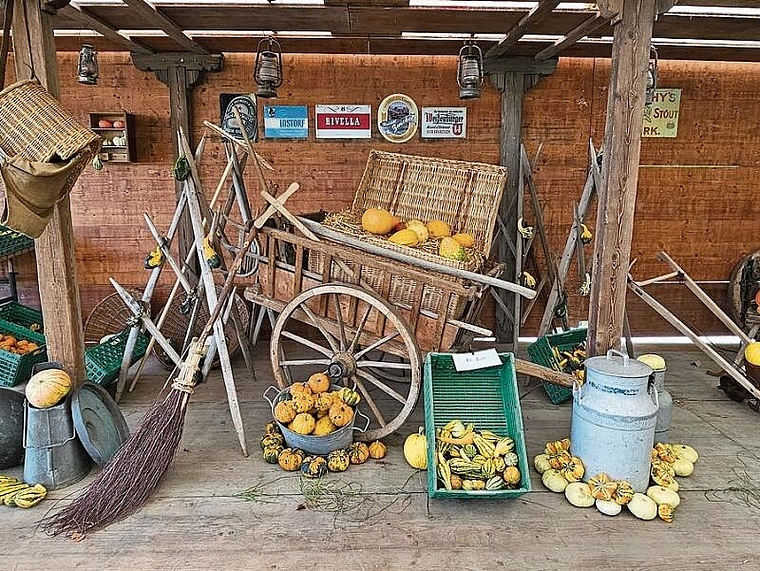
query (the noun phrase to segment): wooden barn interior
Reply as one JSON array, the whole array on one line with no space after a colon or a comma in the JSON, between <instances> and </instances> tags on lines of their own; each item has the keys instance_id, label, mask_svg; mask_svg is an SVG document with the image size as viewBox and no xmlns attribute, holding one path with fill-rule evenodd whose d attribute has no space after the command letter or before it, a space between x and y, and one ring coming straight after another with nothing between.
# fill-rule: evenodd
<instances>
[{"instance_id":1,"label":"wooden barn interior","mask_svg":"<svg viewBox=\"0 0 760 571\"><path fill-rule=\"evenodd\" d=\"M107 459L89 455L73 482L3 504L2 569L238 569L328 566L340 569L547 569L760 568L755 526L760 516L760 456L753 441L760 408L760 257L757 188L760 165L760 3L754 0L603 0L593 3L451 0L5 0L3 41L4 90L0 95L0 148L5 202L16 141L31 129L12 92L23 80L58 101L67 121L96 136L74 158L85 163L74 185L44 212L46 227L32 240L5 214L1 236L18 236L27 245L7 253L0 314L0 384L16 405L0 403L0 431L23 433L22 457L0 472L0 499L36 471L46 476L75 462L58 443L32 464L31 415L65 406L80 431L91 405L96 422L117 422ZM417 265L399 245L380 253L359 244L362 228L342 235L327 223L355 207L375 157L416 156L431 179L451 165L477 173L500 166L503 179L485 202L493 215L483 231L490 246L477 270L491 281L480 281L459 261ZM535 459L572 434L588 439L597 454L604 445L579 418L593 368L565 368L575 355L610 361L610 348L623 367L651 367L635 405L604 400L604 414L618 422L611 450L628 466L627 447L646 400L649 457L667 397L667 452L681 462L696 448L692 475L676 472L678 506L649 497L648 484L668 488L655 468L666 461L654 454L642 496L655 506L654 522L624 506L619 517L606 516L598 501L615 504L619 481L581 510L569 495L552 491ZM292 473L262 445L283 389L324 371L325 383L351 386L360 404L344 402L352 415L367 414L372 458L343 472ZM455 383L448 406L460 408L463 425L491 417L464 373L436 373L436 361L452 354L476 360L490 358L503 408L499 436L512 438L518 479L495 488L454 490L440 471L436 430L458 416L433 418L437 374ZM420 111L456 108L466 117L466 133L433 139L418 132L399 142L381 126L390 101L412 101ZM322 106L371 106L367 137L322 138L315 129ZM42 366L50 361L65 371L69 383L51 407L28 402L33 376L62 374ZM303 136L277 136L265 113L283 108L306 109L308 126ZM281 55L277 98L256 97L267 38ZM224 130L233 95L254 103L255 134ZM478 96L461 99L464 58L475 53ZM392 297L393 273L425 285L402 303ZM46 352L6 353L2 338L11 335L43 344ZM588 461L573 448L567 458L586 461L587 474L567 476L563 485L597 489ZM667 135L649 126L653 111L673 110ZM413 435L424 427L423 466L414 466ZM207 269L206 232L223 267ZM428 308L424 292L443 287L438 310ZM225 200L233 211L222 233L208 229L228 217L220 213ZM178 361L156 340L171 332ZM111 371L104 382L97 356L108 352ZM466 297L466 309L455 315L446 302ZM356 346L383 358L345 357ZM178 316L162 327L159 316L166 305ZM638 356L654 353L665 358L661 369ZM474 175L458 191L467 208ZM174 271L175 263L188 268L187 289ZM85 507L108 523L91 528ZM552 353L551 339L575 339ZM362 377L362 365L388 374ZM240 189L250 211L241 222ZM94 52L97 70L82 82ZM261 396L274 386L275 403ZM187 318L199 326L188 336Z\"/></svg>"}]
</instances>

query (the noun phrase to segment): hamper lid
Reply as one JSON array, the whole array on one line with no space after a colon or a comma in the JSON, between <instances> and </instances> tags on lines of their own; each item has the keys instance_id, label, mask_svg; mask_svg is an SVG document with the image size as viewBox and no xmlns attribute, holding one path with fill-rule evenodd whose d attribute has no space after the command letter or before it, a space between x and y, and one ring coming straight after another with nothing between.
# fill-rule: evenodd
<instances>
[{"instance_id":1,"label":"hamper lid","mask_svg":"<svg viewBox=\"0 0 760 571\"><path fill-rule=\"evenodd\" d=\"M99 466L105 465L117 452L130 436L127 424L117 404L106 390L100 386L91 382L87 382L74 393L72 400L72 412L75 429L80 440L86 451Z\"/></svg>"}]
</instances>

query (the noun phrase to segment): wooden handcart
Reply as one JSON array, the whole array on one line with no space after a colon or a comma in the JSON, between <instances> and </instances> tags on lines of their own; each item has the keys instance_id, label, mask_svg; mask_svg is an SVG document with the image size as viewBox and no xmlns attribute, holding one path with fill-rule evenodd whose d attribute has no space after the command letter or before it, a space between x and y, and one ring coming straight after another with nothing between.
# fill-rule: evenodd
<instances>
[{"instance_id":1,"label":"wooden handcart","mask_svg":"<svg viewBox=\"0 0 760 571\"><path fill-rule=\"evenodd\" d=\"M373 420L361 440L379 439L398 429L411 413L420 394L423 352L446 351L478 336L490 336L493 332L478 324L479 313L488 288L498 287L533 298L535 291L498 278L502 265L484 273L417 257L411 249L388 249L304 218L290 217L301 232L265 227L259 233L260 261L256 284L247 288L244 296L255 304L279 314L272 328L270 355L276 382L282 388L317 371L327 371L333 382L356 385ZM408 220L442 218L456 228L466 228L488 246L480 252L488 256L496 211L507 178L503 167L431 159L427 167L415 157L373 152L353 206L356 212L371 206L383 206ZM480 200L458 196L460 208L449 212L424 211L441 205L456 192L468 192L468 188L478 193ZM467 218L484 205L492 206L480 212L481 227L467 226ZM435 197L408 196L408 192L437 192ZM446 178L453 169L458 172L458 180L438 179L441 174ZM485 180L492 188L476 188L480 179ZM390 192L378 192L378 184L392 187ZM424 189L425 182L436 187Z\"/></svg>"}]
</instances>

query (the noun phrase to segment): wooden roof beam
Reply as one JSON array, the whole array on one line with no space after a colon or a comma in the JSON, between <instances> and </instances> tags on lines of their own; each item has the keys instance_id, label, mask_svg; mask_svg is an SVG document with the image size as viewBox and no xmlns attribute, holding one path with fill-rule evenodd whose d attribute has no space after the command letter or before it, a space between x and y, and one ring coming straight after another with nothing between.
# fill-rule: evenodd
<instances>
[{"instance_id":1,"label":"wooden roof beam","mask_svg":"<svg viewBox=\"0 0 760 571\"><path fill-rule=\"evenodd\" d=\"M535 55L535 59L540 61L548 59L553 57L566 48L574 44L594 31L608 23L608 19L598 13L585 20L579 25L553 44L542 50Z\"/></svg>"},{"instance_id":2,"label":"wooden roof beam","mask_svg":"<svg viewBox=\"0 0 760 571\"><path fill-rule=\"evenodd\" d=\"M517 22L507 33L506 37L488 51L485 55L489 58L494 58L499 57L507 53L526 33L531 27L536 25L549 15L560 2L560 0L540 0L538 4Z\"/></svg>"},{"instance_id":3,"label":"wooden roof beam","mask_svg":"<svg viewBox=\"0 0 760 571\"><path fill-rule=\"evenodd\" d=\"M182 29L175 22L160 11L146 3L144 0L122 0L125 4L135 11L142 17L151 21L155 21L160 29L161 29L173 40L181 46L192 53L201 54L210 54L209 50L198 42L185 35Z\"/></svg>"},{"instance_id":4,"label":"wooden roof beam","mask_svg":"<svg viewBox=\"0 0 760 571\"><path fill-rule=\"evenodd\" d=\"M70 5L59 8L60 13L84 26L85 28L93 30L113 42L125 47L130 51L140 53L154 53L153 50L136 40L124 37L115 29L90 13L84 8L76 8Z\"/></svg>"}]
</instances>

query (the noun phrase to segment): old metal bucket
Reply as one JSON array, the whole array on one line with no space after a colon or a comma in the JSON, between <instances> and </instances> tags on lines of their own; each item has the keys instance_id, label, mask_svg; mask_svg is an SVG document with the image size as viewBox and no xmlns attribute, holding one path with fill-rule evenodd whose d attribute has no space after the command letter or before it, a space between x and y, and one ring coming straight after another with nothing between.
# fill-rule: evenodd
<instances>
[{"instance_id":1,"label":"old metal bucket","mask_svg":"<svg viewBox=\"0 0 760 571\"><path fill-rule=\"evenodd\" d=\"M40 483L50 490L66 487L82 479L90 472L91 460L77 437L71 411L71 399L70 394L61 404L45 409L38 409L25 402L24 427L24 446L25 450L24 471L24 481L31 484Z\"/></svg>"},{"instance_id":2,"label":"old metal bucket","mask_svg":"<svg viewBox=\"0 0 760 571\"><path fill-rule=\"evenodd\" d=\"M0 387L0 470L19 465L23 462L24 452L23 444L24 402L24 394L11 388L5 387Z\"/></svg>"},{"instance_id":3,"label":"old metal bucket","mask_svg":"<svg viewBox=\"0 0 760 571\"><path fill-rule=\"evenodd\" d=\"M354 431L365 432L370 422L369 418L356 409L354 415L349 424L323 436L305 435L294 432L275 419L282 433L287 445L292 448L297 448L312 454L325 455L332 451L348 447L353 441ZM281 390L274 386L270 386L264 393L264 397L270 404L274 419L274 407L281 401L290 397L289 389ZM354 426L357 416L365 421L365 427L359 428ZM332 385L330 390L337 391L342 387ZM276 394L272 399L269 395L276 390Z\"/></svg>"},{"instance_id":4,"label":"old metal bucket","mask_svg":"<svg viewBox=\"0 0 760 571\"><path fill-rule=\"evenodd\" d=\"M650 468L650 453L653 446L658 407L657 390L648 391L652 368L616 351L609 351L606 356L592 357L585 361L586 372L584 385L574 386L571 437L573 455L581 458L585 466L585 480L599 473L605 473L615 480L627 480L636 491L643 492L648 487Z\"/></svg>"}]
</instances>

